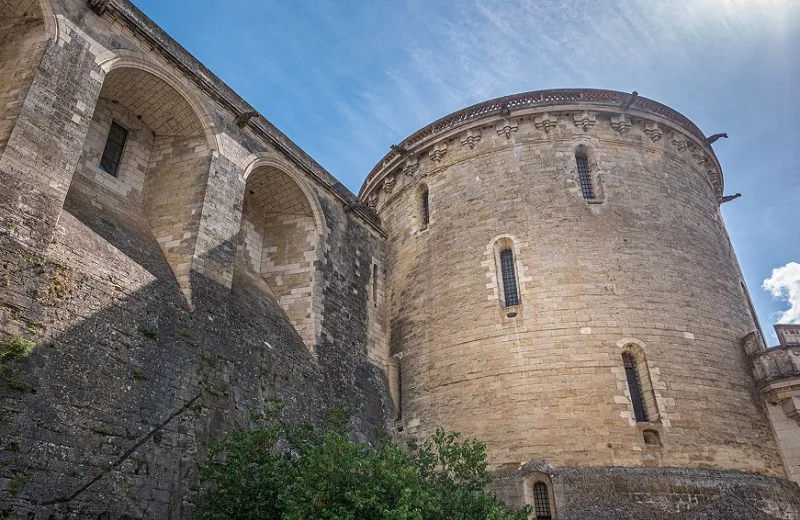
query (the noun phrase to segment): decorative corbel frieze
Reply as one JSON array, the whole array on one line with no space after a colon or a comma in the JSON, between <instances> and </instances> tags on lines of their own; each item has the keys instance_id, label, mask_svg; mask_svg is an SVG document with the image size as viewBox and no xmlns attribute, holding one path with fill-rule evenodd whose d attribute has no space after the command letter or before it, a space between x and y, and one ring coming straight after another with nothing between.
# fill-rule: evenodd
<instances>
[{"instance_id":1,"label":"decorative corbel frieze","mask_svg":"<svg viewBox=\"0 0 800 520\"><path fill-rule=\"evenodd\" d=\"M596 117L592 114L587 111L582 112L584 113L574 115L574 119L575 125L581 128L586 131L592 128L596 125Z\"/></svg>"},{"instance_id":2,"label":"decorative corbel frieze","mask_svg":"<svg viewBox=\"0 0 800 520\"><path fill-rule=\"evenodd\" d=\"M467 131L460 141L463 147L467 147L473 149L478 141L480 141L481 137L481 133L479 129L473 129Z\"/></svg>"},{"instance_id":3,"label":"decorative corbel frieze","mask_svg":"<svg viewBox=\"0 0 800 520\"><path fill-rule=\"evenodd\" d=\"M429 153L429 157L433 162L438 163L443 159L447 152L447 144L444 142L440 143L436 143Z\"/></svg>"},{"instance_id":4,"label":"decorative corbel frieze","mask_svg":"<svg viewBox=\"0 0 800 520\"><path fill-rule=\"evenodd\" d=\"M647 123L644 130L645 134L654 142L655 142L661 139L663 135L663 131L662 131L657 123L653 122L654 123Z\"/></svg>"},{"instance_id":5,"label":"decorative corbel frieze","mask_svg":"<svg viewBox=\"0 0 800 520\"><path fill-rule=\"evenodd\" d=\"M87 3L90 9L96 13L96 14L101 15L105 12L108 6L110 0L88 0Z\"/></svg>"},{"instance_id":6,"label":"decorative corbel frieze","mask_svg":"<svg viewBox=\"0 0 800 520\"><path fill-rule=\"evenodd\" d=\"M622 134L626 133L630 130L631 126L631 122L626 114L621 114L616 117L612 117L611 121L611 125L612 129Z\"/></svg>"},{"instance_id":7,"label":"decorative corbel frieze","mask_svg":"<svg viewBox=\"0 0 800 520\"><path fill-rule=\"evenodd\" d=\"M393 190L396 183L396 182L395 178L393 174L388 174L384 181L383 187L384 191L388 194L391 194Z\"/></svg>"},{"instance_id":8,"label":"decorative corbel frieze","mask_svg":"<svg viewBox=\"0 0 800 520\"><path fill-rule=\"evenodd\" d=\"M411 157L405 161L402 171L404 175L412 176L419 170L419 165L418 158L415 156Z\"/></svg>"},{"instance_id":9,"label":"decorative corbel frieze","mask_svg":"<svg viewBox=\"0 0 800 520\"><path fill-rule=\"evenodd\" d=\"M497 127L496 127L498 135L505 135L506 139L510 139L512 132L516 132L518 129L518 124L514 121L507 117L505 120L497 124Z\"/></svg>"},{"instance_id":10,"label":"decorative corbel frieze","mask_svg":"<svg viewBox=\"0 0 800 520\"><path fill-rule=\"evenodd\" d=\"M547 132L556 127L557 122L557 118L549 113L545 113L540 116L535 118L534 121L535 127L540 130Z\"/></svg>"},{"instance_id":11,"label":"decorative corbel frieze","mask_svg":"<svg viewBox=\"0 0 800 520\"><path fill-rule=\"evenodd\" d=\"M671 141L675 148L680 152L685 151L688 145L685 138L682 134L673 132Z\"/></svg>"}]
</instances>

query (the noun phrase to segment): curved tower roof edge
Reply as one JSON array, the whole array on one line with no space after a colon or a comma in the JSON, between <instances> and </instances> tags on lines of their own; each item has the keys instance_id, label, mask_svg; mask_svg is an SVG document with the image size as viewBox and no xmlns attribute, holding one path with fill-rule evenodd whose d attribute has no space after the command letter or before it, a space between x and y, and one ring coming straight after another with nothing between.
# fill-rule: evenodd
<instances>
[{"instance_id":1,"label":"curved tower roof edge","mask_svg":"<svg viewBox=\"0 0 800 520\"><path fill-rule=\"evenodd\" d=\"M363 182L358 194L360 198L377 184L382 174L391 169L408 153L415 153L418 145L432 142L432 138L473 122L494 117L509 116L515 111L549 107L563 107L581 105L591 105L607 111L617 109L622 113L634 111L652 114L680 127L700 142L717 167L716 172L718 178L712 180L718 197L722 197L723 183L722 172L717 158L711 146L706 143L706 137L699 127L684 115L668 106L648 98L634 94L612 90L583 88L566 88L529 91L500 97L477 103L444 116L414 132L389 151L372 169Z\"/></svg>"}]
</instances>

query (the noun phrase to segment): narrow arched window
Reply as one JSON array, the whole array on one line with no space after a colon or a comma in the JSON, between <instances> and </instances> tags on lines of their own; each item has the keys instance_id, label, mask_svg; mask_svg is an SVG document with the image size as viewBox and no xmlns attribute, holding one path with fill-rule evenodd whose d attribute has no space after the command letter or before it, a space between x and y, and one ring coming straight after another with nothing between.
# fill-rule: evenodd
<instances>
[{"instance_id":1,"label":"narrow arched window","mask_svg":"<svg viewBox=\"0 0 800 520\"><path fill-rule=\"evenodd\" d=\"M622 353L627 382L634 411L635 418L637 422L648 422L648 416L647 409L642 389L642 385L636 358L629 352Z\"/></svg>"},{"instance_id":2,"label":"narrow arched window","mask_svg":"<svg viewBox=\"0 0 800 520\"><path fill-rule=\"evenodd\" d=\"M536 520L551 520L552 516L552 512L550 502L549 490L546 484L542 482L536 482L533 487L534 511Z\"/></svg>"},{"instance_id":3,"label":"narrow arched window","mask_svg":"<svg viewBox=\"0 0 800 520\"><path fill-rule=\"evenodd\" d=\"M427 187L423 186L420 192L420 207L421 225L423 229L429 225L430 217L429 195L429 191Z\"/></svg>"},{"instance_id":4,"label":"narrow arched window","mask_svg":"<svg viewBox=\"0 0 800 520\"><path fill-rule=\"evenodd\" d=\"M576 153L576 159L577 167L582 193L584 199L589 200L594 200L595 198L594 188L590 174L587 155L583 153Z\"/></svg>"},{"instance_id":5,"label":"narrow arched window","mask_svg":"<svg viewBox=\"0 0 800 520\"><path fill-rule=\"evenodd\" d=\"M499 255L501 275L503 287L504 306L509 307L519 305L519 298L516 275L514 257L512 249L507 247L501 250Z\"/></svg>"},{"instance_id":6,"label":"narrow arched window","mask_svg":"<svg viewBox=\"0 0 800 520\"><path fill-rule=\"evenodd\" d=\"M376 308L378 304L378 265L374 263L373 267L372 280L372 294L374 305Z\"/></svg>"}]
</instances>

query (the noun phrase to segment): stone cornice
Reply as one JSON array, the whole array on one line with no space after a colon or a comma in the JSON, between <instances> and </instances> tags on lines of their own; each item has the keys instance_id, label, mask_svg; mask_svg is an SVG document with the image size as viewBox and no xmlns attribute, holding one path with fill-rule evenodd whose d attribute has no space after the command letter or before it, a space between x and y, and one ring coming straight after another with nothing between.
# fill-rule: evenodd
<instances>
[{"instance_id":1,"label":"stone cornice","mask_svg":"<svg viewBox=\"0 0 800 520\"><path fill-rule=\"evenodd\" d=\"M629 93L595 89L556 89L527 92L494 99L471 106L448 115L426 126L408 137L381 159L366 178L359 193L360 198L375 189L383 176L394 168L403 157L397 150L401 149L411 153L419 152L434 142L440 137L462 127L466 127L486 119L507 119L511 114L549 107L559 107L549 110L555 112L576 107L593 109L621 114L634 114L639 117L653 116L656 121L665 121L680 129L696 142L716 166L709 174L711 183L717 193L718 198L722 196L723 181L717 158L701 130L687 118L670 107L641 96L632 97Z\"/></svg>"}]
</instances>

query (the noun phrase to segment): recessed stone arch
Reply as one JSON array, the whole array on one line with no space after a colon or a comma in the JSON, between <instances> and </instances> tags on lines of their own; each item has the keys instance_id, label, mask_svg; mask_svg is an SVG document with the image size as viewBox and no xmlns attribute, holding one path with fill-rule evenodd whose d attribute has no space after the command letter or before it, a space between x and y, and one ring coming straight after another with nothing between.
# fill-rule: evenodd
<instances>
[{"instance_id":1,"label":"recessed stone arch","mask_svg":"<svg viewBox=\"0 0 800 520\"><path fill-rule=\"evenodd\" d=\"M15 125L23 103L43 57L48 40L55 36L55 25L50 4L45 0L0 0L0 155L1 157Z\"/></svg>"},{"instance_id":2,"label":"recessed stone arch","mask_svg":"<svg viewBox=\"0 0 800 520\"><path fill-rule=\"evenodd\" d=\"M532 512L531 519L544 520L549 520L556 517L555 496L550 476L543 472L535 471L526 475L523 479L523 495L525 498L525 503L531 506Z\"/></svg>"},{"instance_id":3,"label":"recessed stone arch","mask_svg":"<svg viewBox=\"0 0 800 520\"><path fill-rule=\"evenodd\" d=\"M124 217L143 221L160 247L185 296L190 299L190 276L210 165L217 142L213 129L195 97L187 93L187 89L169 73L135 56L105 59L103 83L73 180L65 204L67 210L88 202ZM112 172L101 165L114 125L123 128L126 134L117 168Z\"/></svg>"},{"instance_id":4,"label":"recessed stone arch","mask_svg":"<svg viewBox=\"0 0 800 520\"><path fill-rule=\"evenodd\" d=\"M271 295L286 313L288 319L310 350L314 348L321 325L321 297L319 267L321 263L325 224L317 199L312 190L297 174L277 160L262 158L253 162L245 171L246 183L239 246L244 263L264 280Z\"/></svg>"},{"instance_id":5,"label":"recessed stone arch","mask_svg":"<svg viewBox=\"0 0 800 520\"><path fill-rule=\"evenodd\" d=\"M139 70L147 72L158 78L175 90L192 109L201 125L209 147L215 151L221 151L221 145L217 130L207 106L195 92L191 86L157 62L148 55L124 49L112 50L98 56L96 60L100 68L107 74L117 69L126 68Z\"/></svg>"},{"instance_id":6,"label":"recessed stone arch","mask_svg":"<svg viewBox=\"0 0 800 520\"><path fill-rule=\"evenodd\" d=\"M620 354L623 361L627 354L633 359L641 386L641 397L647 417L647 422L654 423L661 422L661 413L657 398L656 389L646 355L645 350L645 344L641 341L635 338L624 338L617 342L617 347L621 350ZM633 399L630 387L630 383L623 367L618 376L625 386L628 399Z\"/></svg>"}]
</instances>

